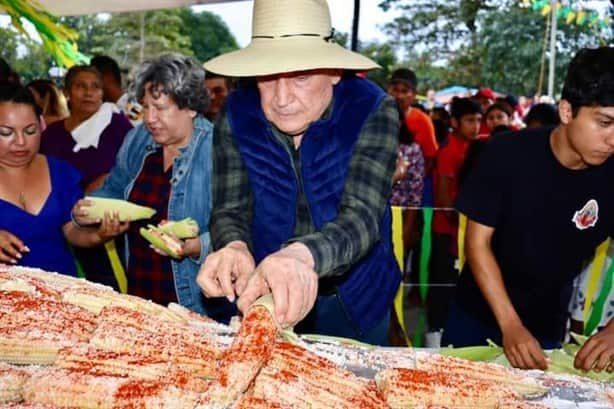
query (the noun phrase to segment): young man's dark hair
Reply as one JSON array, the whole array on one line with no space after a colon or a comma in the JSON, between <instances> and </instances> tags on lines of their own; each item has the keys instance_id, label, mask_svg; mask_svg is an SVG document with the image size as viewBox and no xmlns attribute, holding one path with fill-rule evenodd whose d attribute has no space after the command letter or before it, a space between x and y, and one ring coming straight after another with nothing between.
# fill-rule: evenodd
<instances>
[{"instance_id":1,"label":"young man's dark hair","mask_svg":"<svg viewBox=\"0 0 614 409\"><path fill-rule=\"evenodd\" d=\"M563 87L561 99L568 101L571 104L573 115L577 115L579 108L583 106L614 106L614 47L601 47L593 49L587 48L580 50L572 60L569 66L567 76Z\"/></svg>"},{"instance_id":2,"label":"young man's dark hair","mask_svg":"<svg viewBox=\"0 0 614 409\"><path fill-rule=\"evenodd\" d=\"M417 77L414 71L408 68L399 68L392 73L389 83L402 83L408 86L415 91L417 90L417 86L418 82Z\"/></svg>"},{"instance_id":3,"label":"young man's dark hair","mask_svg":"<svg viewBox=\"0 0 614 409\"><path fill-rule=\"evenodd\" d=\"M465 98L454 97L451 103L450 114L452 118L456 118L458 120L464 116L464 115L482 113L480 105L473 99L464 97Z\"/></svg>"},{"instance_id":4,"label":"young man's dark hair","mask_svg":"<svg viewBox=\"0 0 614 409\"><path fill-rule=\"evenodd\" d=\"M524 119L524 121L528 128L535 128L553 126L557 126L560 122L559 114L555 106L551 104L545 103L539 103L532 107Z\"/></svg>"},{"instance_id":5,"label":"young man's dark hair","mask_svg":"<svg viewBox=\"0 0 614 409\"><path fill-rule=\"evenodd\" d=\"M104 55L95 55L91 60L89 64L97 68L100 73L104 75L107 73L109 73L117 83L121 85L121 72L118 63L112 58L108 56Z\"/></svg>"}]
</instances>

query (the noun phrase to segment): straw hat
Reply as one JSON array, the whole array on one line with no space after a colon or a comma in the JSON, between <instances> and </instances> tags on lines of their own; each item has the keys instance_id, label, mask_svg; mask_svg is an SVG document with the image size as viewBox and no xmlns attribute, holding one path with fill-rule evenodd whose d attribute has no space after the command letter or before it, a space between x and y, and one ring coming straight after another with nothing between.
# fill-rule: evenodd
<instances>
[{"instance_id":1,"label":"straw hat","mask_svg":"<svg viewBox=\"0 0 614 409\"><path fill-rule=\"evenodd\" d=\"M221 55L206 62L203 67L208 71L223 75L238 77L260 76L306 70L327 68L336 69L367 70L380 68L375 62L359 54L347 50L333 42L330 14L326 0L255 0L253 6L252 29L252 40L246 48Z\"/></svg>"}]
</instances>

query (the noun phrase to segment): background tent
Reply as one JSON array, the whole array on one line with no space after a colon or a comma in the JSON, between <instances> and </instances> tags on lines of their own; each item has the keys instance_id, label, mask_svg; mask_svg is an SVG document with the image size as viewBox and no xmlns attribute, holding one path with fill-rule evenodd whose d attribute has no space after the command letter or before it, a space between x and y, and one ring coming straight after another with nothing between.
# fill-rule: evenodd
<instances>
[{"instance_id":1,"label":"background tent","mask_svg":"<svg viewBox=\"0 0 614 409\"><path fill-rule=\"evenodd\" d=\"M465 97L473 95L478 89L463 86L459 85L454 85L443 89L436 91L435 95L435 99L438 103L442 104L446 104L451 101L452 98L456 96L461 97Z\"/></svg>"}]
</instances>

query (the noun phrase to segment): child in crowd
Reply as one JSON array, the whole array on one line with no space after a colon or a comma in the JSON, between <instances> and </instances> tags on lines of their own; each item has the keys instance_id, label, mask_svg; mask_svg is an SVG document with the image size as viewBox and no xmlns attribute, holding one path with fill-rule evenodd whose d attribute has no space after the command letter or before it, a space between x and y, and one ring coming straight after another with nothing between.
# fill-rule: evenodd
<instances>
[{"instance_id":1,"label":"child in crowd","mask_svg":"<svg viewBox=\"0 0 614 409\"><path fill-rule=\"evenodd\" d=\"M491 135L492 135L494 129L500 126L504 126L511 129L512 113L507 106L500 103L494 103L488 107L485 113L485 118L486 124Z\"/></svg>"},{"instance_id":2,"label":"child in crowd","mask_svg":"<svg viewBox=\"0 0 614 409\"><path fill-rule=\"evenodd\" d=\"M458 253L456 243L458 224L457 214L452 209L458 190L458 175L470 145L478 136L482 118L481 107L475 100L467 98L455 98L451 105L451 125L453 130L448 137L448 143L440 149L437 155L434 173L434 197L436 210L434 215L432 227L433 233L429 289L427 299L428 323L430 332L426 336L426 342L429 347L439 347L441 333L447 314L449 302L453 294L458 275L454 265Z\"/></svg>"}]
</instances>

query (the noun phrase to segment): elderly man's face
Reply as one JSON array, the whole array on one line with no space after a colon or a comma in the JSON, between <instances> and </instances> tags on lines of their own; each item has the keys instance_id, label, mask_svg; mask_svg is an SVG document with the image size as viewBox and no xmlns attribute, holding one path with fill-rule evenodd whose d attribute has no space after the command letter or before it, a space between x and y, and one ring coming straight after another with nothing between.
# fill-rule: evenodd
<instances>
[{"instance_id":1,"label":"elderly man's face","mask_svg":"<svg viewBox=\"0 0 614 409\"><path fill-rule=\"evenodd\" d=\"M267 119L283 132L293 136L301 136L313 121L318 121L332 100L333 92L333 86L339 82L341 73L337 70L323 70L313 70L259 77L257 81L260 94L262 108Z\"/></svg>"}]
</instances>

